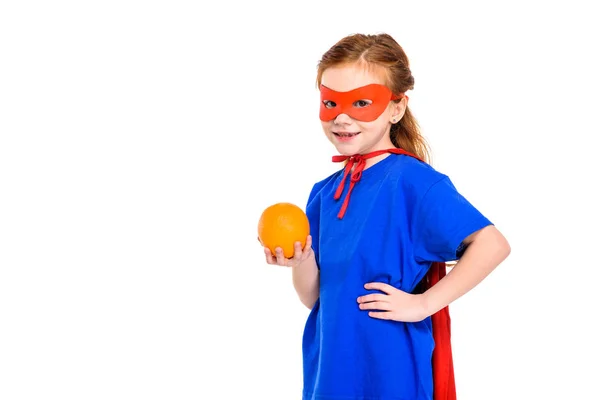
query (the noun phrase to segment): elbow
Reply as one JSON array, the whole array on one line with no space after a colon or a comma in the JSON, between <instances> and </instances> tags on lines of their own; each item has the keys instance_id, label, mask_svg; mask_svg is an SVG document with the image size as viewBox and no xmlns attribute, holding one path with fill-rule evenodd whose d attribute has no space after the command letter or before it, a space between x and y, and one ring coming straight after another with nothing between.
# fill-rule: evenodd
<instances>
[{"instance_id":1,"label":"elbow","mask_svg":"<svg viewBox=\"0 0 600 400\"><path fill-rule=\"evenodd\" d=\"M511 251L511 247L507 240L505 240L505 244L503 248L504 252L505 252L505 257L503 258L507 258L510 255Z\"/></svg>"},{"instance_id":2,"label":"elbow","mask_svg":"<svg viewBox=\"0 0 600 400\"><path fill-rule=\"evenodd\" d=\"M478 248L485 253L489 254L491 257L499 263L506 259L511 254L511 247L508 241L505 237L495 226L492 225L472 235L471 239L474 245L476 243Z\"/></svg>"},{"instance_id":3,"label":"elbow","mask_svg":"<svg viewBox=\"0 0 600 400\"><path fill-rule=\"evenodd\" d=\"M304 301L303 303L306 308L311 311L312 311L313 308L315 303L312 303L312 304L309 302Z\"/></svg>"},{"instance_id":4,"label":"elbow","mask_svg":"<svg viewBox=\"0 0 600 400\"><path fill-rule=\"evenodd\" d=\"M509 243L507 241L503 241L505 242L501 243L498 249L499 257L501 261L501 262L507 259L511 252L511 248Z\"/></svg>"},{"instance_id":5,"label":"elbow","mask_svg":"<svg viewBox=\"0 0 600 400\"><path fill-rule=\"evenodd\" d=\"M300 299L301 303L310 310L312 310L314 307L318 299L318 297L311 296L307 296L303 298L301 297Z\"/></svg>"},{"instance_id":6,"label":"elbow","mask_svg":"<svg viewBox=\"0 0 600 400\"><path fill-rule=\"evenodd\" d=\"M509 256L511 252L511 248L510 244L504 235L499 231L495 228L495 239L494 241L496 249L496 253L501 260L505 260Z\"/></svg>"}]
</instances>

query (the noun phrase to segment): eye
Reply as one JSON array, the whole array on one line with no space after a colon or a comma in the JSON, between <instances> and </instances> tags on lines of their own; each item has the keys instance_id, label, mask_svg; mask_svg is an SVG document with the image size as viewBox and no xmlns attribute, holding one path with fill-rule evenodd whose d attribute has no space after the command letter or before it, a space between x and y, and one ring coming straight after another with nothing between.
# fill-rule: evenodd
<instances>
[{"instance_id":1,"label":"eye","mask_svg":"<svg viewBox=\"0 0 600 400\"><path fill-rule=\"evenodd\" d=\"M322 102L324 103L322 104L324 104L326 108L334 108L336 107L336 103L332 101L326 100Z\"/></svg>"},{"instance_id":2,"label":"eye","mask_svg":"<svg viewBox=\"0 0 600 400\"><path fill-rule=\"evenodd\" d=\"M363 108L369 106L372 102L369 100L359 100L355 102L354 105L359 108Z\"/></svg>"}]
</instances>

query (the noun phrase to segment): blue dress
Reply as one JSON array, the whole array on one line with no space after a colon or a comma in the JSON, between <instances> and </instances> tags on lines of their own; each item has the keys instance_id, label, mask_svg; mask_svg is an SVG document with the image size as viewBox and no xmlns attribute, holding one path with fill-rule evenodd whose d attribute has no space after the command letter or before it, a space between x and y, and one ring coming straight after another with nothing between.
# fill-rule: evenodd
<instances>
[{"instance_id":1,"label":"blue dress","mask_svg":"<svg viewBox=\"0 0 600 400\"><path fill-rule=\"evenodd\" d=\"M349 185L345 186L341 199L334 201L334 194L343 177L343 169L315 184L308 199L306 210L310 223L314 250L320 273L320 295L307 320L302 342L304 379L303 400L429 400L433 398L433 383L431 359L434 345L430 318L414 323L381 320L369 316L368 311L359 309L357 298L371 292L363 288L367 282L384 282L406 292L412 292L427 272L432 262L456 260L460 257L461 243L467 236L492 223L456 190L449 178L429 165L409 156L392 154L362 172L362 176L352 191L348 207L342 220L337 216Z\"/></svg>"}]
</instances>

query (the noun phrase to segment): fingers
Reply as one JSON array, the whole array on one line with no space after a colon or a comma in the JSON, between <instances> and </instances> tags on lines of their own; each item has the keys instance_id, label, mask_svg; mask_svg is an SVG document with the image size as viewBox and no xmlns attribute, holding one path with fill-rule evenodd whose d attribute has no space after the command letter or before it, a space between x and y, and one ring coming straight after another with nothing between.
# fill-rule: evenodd
<instances>
[{"instance_id":1,"label":"fingers","mask_svg":"<svg viewBox=\"0 0 600 400\"><path fill-rule=\"evenodd\" d=\"M266 260L267 263L273 265L287 266L288 263L286 258L283 256L283 252L281 248L279 247L278 246L275 250L275 254L271 253L270 249L268 247L264 247L264 251Z\"/></svg>"},{"instance_id":2,"label":"fingers","mask_svg":"<svg viewBox=\"0 0 600 400\"><path fill-rule=\"evenodd\" d=\"M307 256L312 250L312 236L308 234L307 239L304 248L304 252Z\"/></svg>"},{"instance_id":3,"label":"fingers","mask_svg":"<svg viewBox=\"0 0 600 400\"><path fill-rule=\"evenodd\" d=\"M298 261L302 260L303 256L303 251L301 242L297 241L294 245L294 254L293 258Z\"/></svg>"},{"instance_id":4,"label":"fingers","mask_svg":"<svg viewBox=\"0 0 600 400\"><path fill-rule=\"evenodd\" d=\"M299 241L295 242L294 247L294 254L293 259L298 263L303 261L307 259L310 254L312 250L312 237L308 234L304 247L302 247L302 243Z\"/></svg>"},{"instance_id":5,"label":"fingers","mask_svg":"<svg viewBox=\"0 0 600 400\"><path fill-rule=\"evenodd\" d=\"M388 284L381 282L371 282L364 285L365 289L373 289L382 291L388 294L392 294L399 290Z\"/></svg>"},{"instance_id":6,"label":"fingers","mask_svg":"<svg viewBox=\"0 0 600 400\"><path fill-rule=\"evenodd\" d=\"M392 305L390 303L386 302L378 301L374 301L376 302L362 303L359 304L359 308L363 310L378 310L389 311L392 309Z\"/></svg>"},{"instance_id":7,"label":"fingers","mask_svg":"<svg viewBox=\"0 0 600 400\"><path fill-rule=\"evenodd\" d=\"M370 294L358 297L357 299L358 303L364 303L376 301L384 302L388 302L388 296L383 294L377 293L373 293L375 294Z\"/></svg>"},{"instance_id":8,"label":"fingers","mask_svg":"<svg viewBox=\"0 0 600 400\"><path fill-rule=\"evenodd\" d=\"M289 260L284 256L283 251L280 247L275 248L275 252L274 254L266 247L264 248L266 260L268 264L276 264L282 266L293 266L298 264L308 258L312 251L312 237L308 234L304 247L300 241L294 243L294 254ZM261 244L260 238L257 238Z\"/></svg>"},{"instance_id":9,"label":"fingers","mask_svg":"<svg viewBox=\"0 0 600 400\"><path fill-rule=\"evenodd\" d=\"M387 320L391 320L393 316L391 312L385 311L381 312L370 312L367 314L371 317L379 319Z\"/></svg>"},{"instance_id":10,"label":"fingers","mask_svg":"<svg viewBox=\"0 0 600 400\"><path fill-rule=\"evenodd\" d=\"M268 247L264 247L264 250L266 261L269 264L274 264L276 263L276 259L275 258Z\"/></svg>"},{"instance_id":11,"label":"fingers","mask_svg":"<svg viewBox=\"0 0 600 400\"><path fill-rule=\"evenodd\" d=\"M276 247L275 252L276 260L278 265L283 266L287 265L286 264L286 259L283 254L283 251L281 247Z\"/></svg>"}]
</instances>

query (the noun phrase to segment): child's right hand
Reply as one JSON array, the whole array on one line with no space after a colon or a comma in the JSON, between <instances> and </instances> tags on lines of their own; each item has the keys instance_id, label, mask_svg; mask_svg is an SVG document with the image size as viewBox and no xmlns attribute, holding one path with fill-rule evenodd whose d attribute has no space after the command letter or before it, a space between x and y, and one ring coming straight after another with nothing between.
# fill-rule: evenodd
<instances>
[{"instance_id":1,"label":"child's right hand","mask_svg":"<svg viewBox=\"0 0 600 400\"><path fill-rule=\"evenodd\" d=\"M303 251L301 242L295 242L295 252L293 258L285 258L282 250L279 246L275 250L275 254L272 254L268 247L264 247L264 251L267 263L271 265L276 265L290 267L295 267L301 264L310 257L314 255L312 247L312 237L308 234Z\"/></svg>"}]
</instances>

